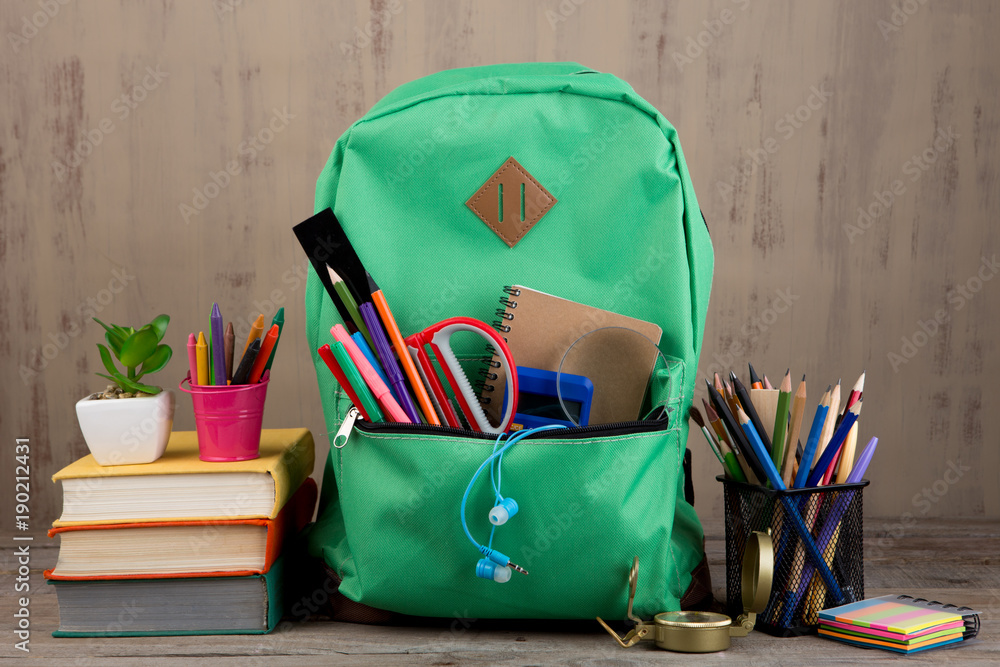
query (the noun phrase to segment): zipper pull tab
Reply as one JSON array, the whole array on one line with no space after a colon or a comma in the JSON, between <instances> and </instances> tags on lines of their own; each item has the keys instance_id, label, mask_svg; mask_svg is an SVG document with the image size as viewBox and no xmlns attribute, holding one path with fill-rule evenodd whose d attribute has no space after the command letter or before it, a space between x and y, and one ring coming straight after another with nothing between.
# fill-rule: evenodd
<instances>
[{"instance_id":1,"label":"zipper pull tab","mask_svg":"<svg viewBox=\"0 0 1000 667\"><path fill-rule=\"evenodd\" d=\"M340 449L346 445L355 422L358 418L360 414L356 407L351 406L345 418L334 439L333 444L335 448Z\"/></svg>"}]
</instances>

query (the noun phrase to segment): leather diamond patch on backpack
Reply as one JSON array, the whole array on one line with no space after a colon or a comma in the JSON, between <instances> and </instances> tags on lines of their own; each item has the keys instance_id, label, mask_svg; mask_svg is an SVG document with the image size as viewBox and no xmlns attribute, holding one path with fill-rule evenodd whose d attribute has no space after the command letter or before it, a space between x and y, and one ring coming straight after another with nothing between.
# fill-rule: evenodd
<instances>
[{"instance_id":1,"label":"leather diamond patch on backpack","mask_svg":"<svg viewBox=\"0 0 1000 667\"><path fill-rule=\"evenodd\" d=\"M558 201L529 173L511 156L483 185L465 204L510 247L514 247L552 207Z\"/></svg>"}]
</instances>

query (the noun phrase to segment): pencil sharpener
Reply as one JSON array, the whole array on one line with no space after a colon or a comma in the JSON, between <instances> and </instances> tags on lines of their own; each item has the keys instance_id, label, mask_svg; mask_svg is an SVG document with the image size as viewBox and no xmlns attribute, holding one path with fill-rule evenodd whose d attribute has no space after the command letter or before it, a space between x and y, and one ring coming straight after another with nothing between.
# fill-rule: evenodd
<instances>
[{"instance_id":1,"label":"pencil sharpener","mask_svg":"<svg viewBox=\"0 0 1000 667\"><path fill-rule=\"evenodd\" d=\"M735 619L719 613L695 611L673 611L656 614L651 622L644 621L633 614L633 604L637 586L638 570L638 556L634 559L628 578L629 592L627 616L636 625L622 638L598 616L597 621L612 635L620 646L627 649L642 640L653 640L659 648L676 652L703 653L723 651L731 646L731 637L745 637L754 628L757 614L764 610L770 596L773 575L774 555L772 539L769 532L752 532L745 547L741 574L742 578L742 600L744 611Z\"/></svg>"}]
</instances>

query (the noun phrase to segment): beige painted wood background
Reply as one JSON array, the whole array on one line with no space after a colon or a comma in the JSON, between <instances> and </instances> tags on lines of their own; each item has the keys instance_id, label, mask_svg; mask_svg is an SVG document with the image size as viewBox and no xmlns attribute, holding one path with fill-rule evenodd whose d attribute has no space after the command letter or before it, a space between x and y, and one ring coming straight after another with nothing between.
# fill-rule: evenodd
<instances>
[{"instance_id":1,"label":"beige painted wood background","mask_svg":"<svg viewBox=\"0 0 1000 667\"><path fill-rule=\"evenodd\" d=\"M138 324L163 311L174 316L167 339L178 353L161 382L172 383L184 373L186 332L205 327L213 299L242 324L280 300L289 315L265 417L267 427L307 425L326 449L323 420L303 328L304 257L289 228L311 214L314 181L337 137L385 93L408 80L446 68L523 60L575 60L625 78L677 126L716 248L717 269L700 372L737 368L750 358L776 382L786 367L809 376L811 400L841 375L848 386L865 367L868 379L861 437L881 436L865 510L872 516L1000 516L1000 450L997 446L1000 289L992 259L998 253L1000 4L984 0L619 2L576 0L540 2L277 2L234 0L148 2L5 0L0 7L0 253L3 273L0 326L2 470L12 475L14 437L31 438L32 531L42 530L56 515L62 499L48 476L86 451L72 407L77 399L103 386L96 346L102 331L88 317ZM716 466L699 435L692 433L698 509L705 517L722 513ZM12 532L12 480L3 480L2 530ZM193 429L189 399L181 394L175 428ZM227 179L217 175L235 159L241 172Z\"/></svg>"}]
</instances>

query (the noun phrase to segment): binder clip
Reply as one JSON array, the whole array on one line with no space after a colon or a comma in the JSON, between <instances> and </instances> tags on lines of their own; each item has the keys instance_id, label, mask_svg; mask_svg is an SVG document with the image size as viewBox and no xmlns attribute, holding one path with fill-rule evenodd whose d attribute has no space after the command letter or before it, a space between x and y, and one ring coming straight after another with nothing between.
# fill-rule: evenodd
<instances>
[{"instance_id":1,"label":"binder clip","mask_svg":"<svg viewBox=\"0 0 1000 667\"><path fill-rule=\"evenodd\" d=\"M634 559L629 575L628 617L636 626L622 638L598 616L597 620L615 639L620 646L627 649L642 640L654 640L659 648L675 652L700 653L723 651L731 646L731 637L745 637L754 628L757 614L765 609L771 593L774 561L773 545L769 529L767 533L755 532L749 538L745 548L742 569L742 599L744 611L734 620L724 614L696 611L675 611L656 614L651 622L644 621L633 614L633 603L636 591L638 572L638 556Z\"/></svg>"}]
</instances>

